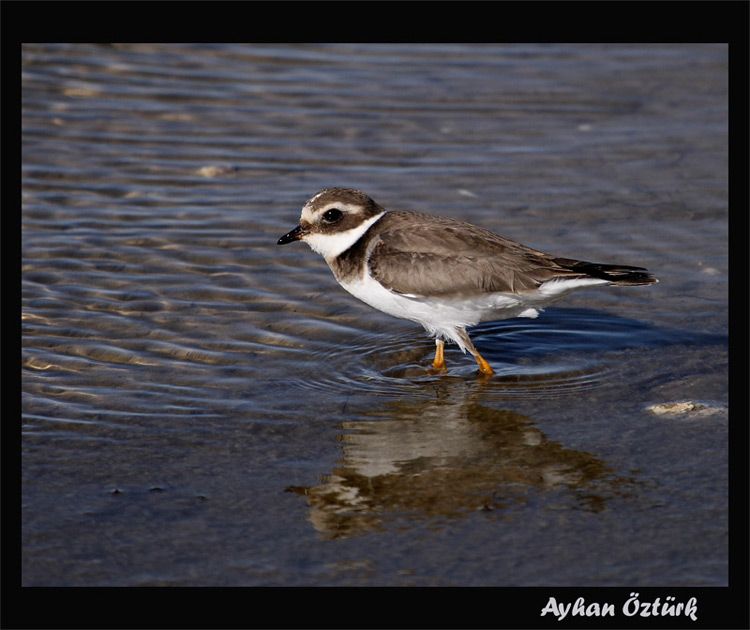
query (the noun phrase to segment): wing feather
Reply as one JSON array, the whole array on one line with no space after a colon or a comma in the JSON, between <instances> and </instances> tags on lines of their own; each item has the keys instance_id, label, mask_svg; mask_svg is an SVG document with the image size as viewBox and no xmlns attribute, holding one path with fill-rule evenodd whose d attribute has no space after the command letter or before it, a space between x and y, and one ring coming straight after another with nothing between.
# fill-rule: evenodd
<instances>
[{"instance_id":1,"label":"wing feather","mask_svg":"<svg viewBox=\"0 0 750 630\"><path fill-rule=\"evenodd\" d=\"M449 294L474 294L504 292L515 293L534 289L547 280L580 275L555 263L553 257L478 227L449 218L403 212L387 213L369 255L369 267L371 275L387 288L398 293L424 296Z\"/></svg>"}]
</instances>

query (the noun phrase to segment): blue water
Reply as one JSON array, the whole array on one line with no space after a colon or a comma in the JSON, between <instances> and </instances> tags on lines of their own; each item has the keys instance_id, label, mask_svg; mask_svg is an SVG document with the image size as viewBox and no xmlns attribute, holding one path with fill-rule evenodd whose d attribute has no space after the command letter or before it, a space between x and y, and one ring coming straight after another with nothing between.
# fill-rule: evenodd
<instances>
[{"instance_id":1,"label":"blue water","mask_svg":"<svg viewBox=\"0 0 750 630\"><path fill-rule=\"evenodd\" d=\"M139 45L28 44L23 48L23 584L28 585L722 585L727 583L727 300L726 47L719 45ZM478 380L474 360L448 345L446 375L428 373L434 344L417 325L373 311L337 286L323 260L302 244L276 247L277 238L296 225L302 204L320 188L336 185L362 188L384 206L455 216L559 256L648 267L661 281L655 286L593 289L571 295L536 318L487 322L471 331L477 346L498 374ZM699 400L710 413L658 416L650 405Z\"/></svg>"}]
</instances>

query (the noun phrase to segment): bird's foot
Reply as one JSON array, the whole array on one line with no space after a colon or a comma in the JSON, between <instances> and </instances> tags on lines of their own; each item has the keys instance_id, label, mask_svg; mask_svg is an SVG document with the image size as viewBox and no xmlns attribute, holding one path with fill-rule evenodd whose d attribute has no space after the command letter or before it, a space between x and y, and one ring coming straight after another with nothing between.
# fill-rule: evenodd
<instances>
[{"instance_id":1,"label":"bird's foot","mask_svg":"<svg viewBox=\"0 0 750 630\"><path fill-rule=\"evenodd\" d=\"M482 378L487 378L492 377L495 373L493 369L490 365L481 355L477 354L475 358L479 367L479 376Z\"/></svg>"}]
</instances>

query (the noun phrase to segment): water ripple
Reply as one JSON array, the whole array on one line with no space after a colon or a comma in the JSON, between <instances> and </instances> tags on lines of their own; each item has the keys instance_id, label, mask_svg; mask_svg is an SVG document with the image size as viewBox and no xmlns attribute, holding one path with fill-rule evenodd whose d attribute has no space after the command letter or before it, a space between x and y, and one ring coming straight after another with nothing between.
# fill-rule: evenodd
<instances>
[{"instance_id":1,"label":"water ripple","mask_svg":"<svg viewBox=\"0 0 750 630\"><path fill-rule=\"evenodd\" d=\"M686 331L658 329L642 322L586 309L569 309L553 308L536 320L515 320L492 322L477 327L472 331L476 345L496 370L496 374L485 382L485 391L499 398L555 398L590 390L606 385L616 372L616 367L607 359L609 353L628 348L657 348L664 345L686 343L720 343L726 339L721 335L697 334ZM448 380L474 381L478 378L476 366L469 354L463 356L455 347L447 346L446 357L448 373L435 375L429 371L434 345L425 342L419 331L386 336L382 333L361 334L356 343L338 344L327 350L313 352L311 361L326 367L312 378L291 379L292 386L310 390L348 392L359 391L390 395L416 395L426 391L423 384Z\"/></svg>"},{"instance_id":2,"label":"water ripple","mask_svg":"<svg viewBox=\"0 0 750 630\"><path fill-rule=\"evenodd\" d=\"M385 527L391 531L363 541L366 554L387 539L393 550L362 583L398 580L538 583L540 548L571 549L607 521L623 541L639 531L650 558L666 557L662 582L681 576L674 545L722 548L724 450L716 426L677 432L644 410L643 401L722 400L726 393L726 45L243 45L26 43L22 49L22 371L25 585L114 585L216 582L220 585L325 582L342 546L319 544L303 568L295 549L316 544L303 510L279 495L284 486L303 487L313 528L330 537ZM487 323L471 334L498 374L479 380L472 358L449 346L446 375L429 374L434 346L419 327L369 309L339 288L323 261L301 244L280 248L275 242L298 222L300 206L316 191L329 185L362 188L388 208L420 210L464 219L555 255L648 266L662 279L656 288L584 292L563 306L587 305L591 309L550 309L538 319ZM623 503L607 481L609 458L649 470L671 510L657 521L676 525L661 532L636 501ZM607 563L612 583L654 582L656 574L633 574L631 558L614 558L610 535L584 550L585 566L558 558L556 580L575 584ZM418 559L410 578L397 564L417 538L444 569ZM431 521L410 535L409 508ZM575 518L593 493L597 518ZM466 518L463 526L434 527L436 518ZM702 533L685 538L683 525L704 522ZM560 418L567 422L561 436L544 434ZM573 499L556 506L560 481ZM245 560L274 570L260 578ZM724 580L718 563L704 581ZM334 581L358 582L353 572Z\"/></svg>"}]
</instances>

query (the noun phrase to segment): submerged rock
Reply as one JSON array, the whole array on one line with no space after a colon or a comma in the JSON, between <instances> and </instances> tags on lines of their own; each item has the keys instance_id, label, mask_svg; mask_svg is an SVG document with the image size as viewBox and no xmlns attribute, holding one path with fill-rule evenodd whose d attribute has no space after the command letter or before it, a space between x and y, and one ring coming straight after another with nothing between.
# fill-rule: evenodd
<instances>
[{"instance_id":1,"label":"submerged rock","mask_svg":"<svg viewBox=\"0 0 750 630\"><path fill-rule=\"evenodd\" d=\"M727 414L727 407L723 404L698 401L679 401L677 402L669 402L650 405L646 409L655 415L664 416L675 416L700 417L717 414Z\"/></svg>"}]
</instances>

